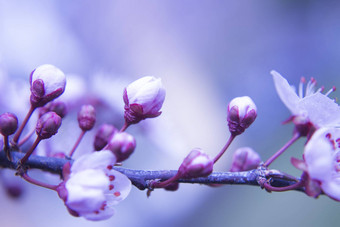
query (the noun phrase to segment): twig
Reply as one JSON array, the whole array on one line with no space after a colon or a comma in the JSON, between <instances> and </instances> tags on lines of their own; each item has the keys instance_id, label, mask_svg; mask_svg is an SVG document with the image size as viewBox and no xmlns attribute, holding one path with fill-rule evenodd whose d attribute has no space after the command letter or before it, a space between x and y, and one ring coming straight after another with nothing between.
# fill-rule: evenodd
<instances>
[{"instance_id":1,"label":"twig","mask_svg":"<svg viewBox=\"0 0 340 227\"><path fill-rule=\"evenodd\" d=\"M252 170L243 172L214 172L207 177L188 179L180 179L177 181L182 183L203 184L207 185L222 184L226 184L230 185L234 184L241 185L246 185L261 186L261 182L265 181L269 177L271 180L271 184L277 187L283 187L295 184L298 179L288 178L286 174L275 171L275 176L269 173L273 170L267 170L262 168ZM155 180L164 181L176 175L177 171L175 170L164 170L154 171L136 170L115 166L114 169L126 175L131 181L134 186L141 190L148 189L150 181ZM39 169L61 175L63 166L68 162L73 162L73 160L62 159L60 158L44 157L35 155L31 155L24 166L31 169ZM1 151L0 154L0 167L15 169L18 167L19 161L25 154L17 152L11 152L13 161L9 161L6 157L5 152ZM299 191L303 191L302 189L298 189Z\"/></svg>"}]
</instances>

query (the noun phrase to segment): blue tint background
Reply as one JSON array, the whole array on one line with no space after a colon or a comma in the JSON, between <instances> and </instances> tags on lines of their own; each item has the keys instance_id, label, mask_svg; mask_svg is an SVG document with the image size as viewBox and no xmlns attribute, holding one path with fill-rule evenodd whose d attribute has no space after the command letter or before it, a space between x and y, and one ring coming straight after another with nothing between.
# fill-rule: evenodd
<instances>
[{"instance_id":1,"label":"blue tint background","mask_svg":"<svg viewBox=\"0 0 340 227\"><path fill-rule=\"evenodd\" d=\"M277 70L293 84L298 84L300 76L314 77L327 89L340 84L340 1L245 0L235 1L89 1L8 1L0 0L0 53L1 65L9 75L27 79L30 71L39 65L46 63L54 64L67 73L75 73L88 78L101 71L125 81L131 81L141 76L152 75L162 78L167 94L162 116L157 119L150 120L161 126L162 136L153 138L137 135L138 146L135 155L126 163L126 167L151 169L176 168L191 148L201 147L213 156L223 145L228 135L225 119L226 104L235 96L250 95L258 107L258 118L245 134L239 137L227 155L221 161L215 169L222 171L228 170L232 151L239 146L252 146L265 160L291 137L292 125L281 126L280 122L288 118L289 113L277 97L269 71L273 69ZM14 202L1 193L0 214L1 226L183 226L336 226L340 220L338 203L324 196L316 200L297 192L277 193L268 193L256 187L238 186L227 186L216 188L194 185L183 185L177 193L155 191L148 200L144 193L134 188L128 198L117 206L116 216L107 221L95 223L72 217L68 214L63 204L54 192L28 185L25 196ZM291 167L289 160L292 155L301 159L303 140L274 163L272 167L299 176L300 172ZM142 130L132 128L130 132L138 133ZM158 145L163 144L164 150Z\"/></svg>"}]
</instances>

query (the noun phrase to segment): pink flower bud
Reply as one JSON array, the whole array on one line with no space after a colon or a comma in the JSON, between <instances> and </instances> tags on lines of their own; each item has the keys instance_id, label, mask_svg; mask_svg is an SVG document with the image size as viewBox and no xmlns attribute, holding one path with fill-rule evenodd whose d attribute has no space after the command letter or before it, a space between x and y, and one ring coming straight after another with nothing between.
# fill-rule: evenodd
<instances>
[{"instance_id":1,"label":"pink flower bud","mask_svg":"<svg viewBox=\"0 0 340 227\"><path fill-rule=\"evenodd\" d=\"M239 97L235 98L229 103L228 108L228 115L227 119L229 128L229 130L233 135L237 135L242 134L245 130L247 128L254 122L257 116L257 110L256 106L250 97L246 96L242 96L244 97Z\"/></svg>"},{"instance_id":2,"label":"pink flower bud","mask_svg":"<svg viewBox=\"0 0 340 227\"><path fill-rule=\"evenodd\" d=\"M84 131L88 131L92 129L93 128L96 121L96 113L94 107L91 105L83 105L79 113L78 114L78 119L79 127Z\"/></svg>"},{"instance_id":3,"label":"pink flower bud","mask_svg":"<svg viewBox=\"0 0 340 227\"><path fill-rule=\"evenodd\" d=\"M96 133L94 143L94 149L97 151L99 151L103 149L107 144L110 139L117 130L113 125L107 124L103 124Z\"/></svg>"},{"instance_id":4,"label":"pink flower bud","mask_svg":"<svg viewBox=\"0 0 340 227\"><path fill-rule=\"evenodd\" d=\"M31 90L31 96L30 100L33 107L40 107L44 105L48 102L60 96L64 92L66 84L66 78L63 72L59 69L52 65L46 64L38 67L32 72L30 76Z\"/></svg>"},{"instance_id":5,"label":"pink flower bud","mask_svg":"<svg viewBox=\"0 0 340 227\"><path fill-rule=\"evenodd\" d=\"M147 118L153 118L158 116L161 114L160 110L164 101L165 97L165 90L162 85L161 80L150 76L146 76L137 80L130 84L125 88L123 97L125 104L125 115L124 113L125 121L129 124L134 124L138 122Z\"/></svg>"},{"instance_id":6,"label":"pink flower bud","mask_svg":"<svg viewBox=\"0 0 340 227\"><path fill-rule=\"evenodd\" d=\"M5 113L0 115L0 133L5 136L7 136L11 135L17 130L18 126L18 120L16 116L14 114L10 113Z\"/></svg>"},{"instance_id":7,"label":"pink flower bud","mask_svg":"<svg viewBox=\"0 0 340 227\"><path fill-rule=\"evenodd\" d=\"M107 149L112 151L115 155L117 159L117 162L121 162L127 159L133 152L136 146L136 142L133 136L125 132L118 132L113 135L113 136L108 145Z\"/></svg>"},{"instance_id":8,"label":"pink flower bud","mask_svg":"<svg viewBox=\"0 0 340 227\"><path fill-rule=\"evenodd\" d=\"M46 113L52 111L59 115L62 119L67 113L67 108L65 103L60 101L55 101L57 102L51 102L44 106L39 109L39 116L41 116Z\"/></svg>"},{"instance_id":9,"label":"pink flower bud","mask_svg":"<svg viewBox=\"0 0 340 227\"><path fill-rule=\"evenodd\" d=\"M248 147L243 147L238 149L237 149L234 154L232 160L232 166L230 170L231 172L246 171L257 168L261 161L259 154L252 149Z\"/></svg>"},{"instance_id":10,"label":"pink flower bud","mask_svg":"<svg viewBox=\"0 0 340 227\"><path fill-rule=\"evenodd\" d=\"M211 174L213 170L213 162L207 154L203 153L201 149L197 148L192 150L186 158L185 158L178 171L182 178L188 178L205 177Z\"/></svg>"},{"instance_id":11,"label":"pink flower bud","mask_svg":"<svg viewBox=\"0 0 340 227\"><path fill-rule=\"evenodd\" d=\"M42 139L46 139L51 137L57 133L59 128L61 125L61 119L59 115L58 115L54 112L47 112L47 113L41 116L38 121L36 127L36 132L39 138Z\"/></svg>"}]
</instances>

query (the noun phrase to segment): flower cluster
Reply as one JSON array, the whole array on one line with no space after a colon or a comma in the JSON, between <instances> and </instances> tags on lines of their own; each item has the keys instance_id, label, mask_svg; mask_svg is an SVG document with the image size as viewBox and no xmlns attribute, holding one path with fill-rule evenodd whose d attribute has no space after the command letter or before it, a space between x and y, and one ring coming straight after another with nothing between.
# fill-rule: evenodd
<instances>
[{"instance_id":1,"label":"flower cluster","mask_svg":"<svg viewBox=\"0 0 340 227\"><path fill-rule=\"evenodd\" d=\"M160 116L166 92L160 79L148 76L139 79L126 86L123 92L124 114L120 130L114 123L103 122L97 127L101 112L96 107L98 100L86 103L76 101L72 103L81 103L77 115L78 127L66 136L72 139L73 146L68 148L65 142L62 152L54 153L45 152L44 155L63 164L54 170L62 176L57 184L53 185L33 179L28 175L30 158L33 153L42 148L40 141L52 139L58 133L64 119L69 112L69 105L57 98L65 91L66 77L62 71L53 65L41 65L30 74L30 108L22 121L13 113L4 113L0 115L0 132L3 137L3 150L6 164L16 168L17 174L30 183L56 191L71 215L95 221L108 219L114 215L114 207L129 195L132 184L142 189L148 188L148 197L153 189L160 188L170 191L177 191L181 182L201 179L205 180L216 177L220 173L213 173L216 163L228 149L235 138L244 133L254 122L257 117L257 108L253 100L247 96L236 97L227 104L227 126L229 130L229 136L221 150L212 158L200 148L192 149L185 157L176 171L168 171L166 176L148 178L143 176L146 171L138 171L138 177L129 175L133 170L120 169L117 165L121 165L134 153L137 143L135 137L126 131L129 127L146 119ZM229 175L235 176L229 181L233 183L239 176L257 174L257 184L269 191L284 191L297 189L305 191L308 196L317 197L322 193L340 202L340 106L328 95L336 89L334 88L323 94L323 88L316 90L316 80L312 79L307 83L305 92L303 88L306 80L302 79L297 93L279 73L271 71L278 95L290 111L292 115L287 122L293 122L295 127L292 138L280 149L263 163L259 154L249 147L241 147L234 152ZM307 137L301 161L295 157L291 159L292 164L302 171L301 179L297 179L281 172L269 169L270 164L302 137ZM85 135L89 136L91 129L96 129L93 141L93 149L89 145L87 151L79 146ZM30 132L24 130L36 109L38 118L34 130ZM15 164L12 156L15 151L25 152ZM17 197L22 191L15 186L10 196ZM287 182L284 186L273 183L276 179ZM74 139L73 136L78 130L79 136ZM212 183L208 185L215 186L221 182ZM25 137L20 139L22 133L26 133ZM30 140L36 132L35 140ZM47 144L54 149L53 144Z\"/></svg>"}]
</instances>

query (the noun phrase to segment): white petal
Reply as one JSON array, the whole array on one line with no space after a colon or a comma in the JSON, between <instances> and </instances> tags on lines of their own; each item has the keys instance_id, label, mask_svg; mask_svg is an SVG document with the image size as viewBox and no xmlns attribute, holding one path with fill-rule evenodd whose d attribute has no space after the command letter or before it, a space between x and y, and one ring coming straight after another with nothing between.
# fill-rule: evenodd
<instances>
[{"instance_id":1,"label":"white petal","mask_svg":"<svg viewBox=\"0 0 340 227\"><path fill-rule=\"evenodd\" d=\"M276 90L279 96L282 101L286 106L292 113L293 115L298 114L297 112L297 108L298 102L300 98L298 96L295 92L293 88L289 85L288 81L284 78L277 72L273 70L272 69L271 74L272 74Z\"/></svg>"},{"instance_id":2,"label":"white petal","mask_svg":"<svg viewBox=\"0 0 340 227\"><path fill-rule=\"evenodd\" d=\"M319 127L327 126L338 125L340 124L340 107L336 102L325 95L320 93L320 92L315 93L315 94L308 96L304 98L298 103L298 107L299 111L307 112L310 121L315 125Z\"/></svg>"},{"instance_id":3,"label":"white petal","mask_svg":"<svg viewBox=\"0 0 340 227\"><path fill-rule=\"evenodd\" d=\"M66 83L66 78L63 72L58 68L52 65L46 64L40 66L36 68L32 76L32 82L38 79L40 79L44 82L45 94L50 94L60 88L64 91Z\"/></svg>"},{"instance_id":4,"label":"white petal","mask_svg":"<svg viewBox=\"0 0 340 227\"><path fill-rule=\"evenodd\" d=\"M105 209L103 210L99 210L99 212L93 212L85 214L82 214L82 216L88 220L95 221L105 220L113 216L115 212L115 210L111 207L105 207Z\"/></svg>"},{"instance_id":5,"label":"white petal","mask_svg":"<svg viewBox=\"0 0 340 227\"><path fill-rule=\"evenodd\" d=\"M324 182L321 185L321 187L324 193L328 195L330 197L336 200L340 201L340 178L337 178L330 181Z\"/></svg>"},{"instance_id":6,"label":"white petal","mask_svg":"<svg viewBox=\"0 0 340 227\"><path fill-rule=\"evenodd\" d=\"M334 170L334 149L330 141L326 137L326 133L337 133L334 129L326 128L321 128L315 132L305 147L304 154L304 158L306 163L308 167L308 172L311 178L321 181L327 180L331 177ZM339 128L337 131L340 131Z\"/></svg>"},{"instance_id":7,"label":"white petal","mask_svg":"<svg viewBox=\"0 0 340 227\"><path fill-rule=\"evenodd\" d=\"M117 171L113 170L112 170L107 174L115 176L114 180L110 182L114 187L112 190L108 191L106 195L107 199L107 205L110 206L118 204L118 203L126 198L129 194L131 190L131 182L127 177L127 176Z\"/></svg>"},{"instance_id":8,"label":"white petal","mask_svg":"<svg viewBox=\"0 0 340 227\"><path fill-rule=\"evenodd\" d=\"M155 80L155 78L150 76L145 76L129 84L126 89L127 89L127 94L129 99L133 98L137 95L136 94L143 86L151 81Z\"/></svg>"},{"instance_id":9,"label":"white petal","mask_svg":"<svg viewBox=\"0 0 340 227\"><path fill-rule=\"evenodd\" d=\"M105 169L108 165L112 165L116 163L116 157L111 153L113 152L106 150L102 150L104 151L95 152L88 154L82 156L75 160L71 168L71 174L72 174L88 169Z\"/></svg>"}]
</instances>

